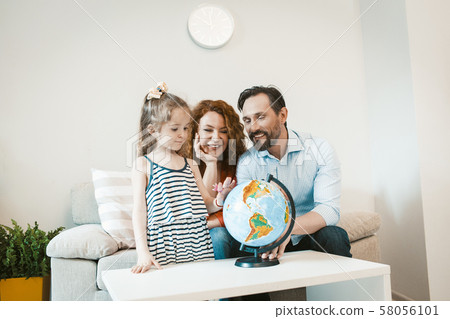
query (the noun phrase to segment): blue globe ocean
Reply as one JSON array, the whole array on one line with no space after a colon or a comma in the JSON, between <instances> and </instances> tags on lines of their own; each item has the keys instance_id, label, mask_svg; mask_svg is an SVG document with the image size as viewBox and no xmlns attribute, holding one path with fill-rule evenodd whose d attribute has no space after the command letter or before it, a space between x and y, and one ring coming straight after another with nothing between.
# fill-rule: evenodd
<instances>
[{"instance_id":1,"label":"blue globe ocean","mask_svg":"<svg viewBox=\"0 0 450 319\"><path fill-rule=\"evenodd\" d=\"M259 180L254 180L237 185L228 195L224 204L223 213L225 225L230 234L238 241L246 246L255 247L265 246L274 242L281 236L287 226L289 218L289 209L288 204L283 194L279 188L267 182Z\"/></svg>"}]
</instances>

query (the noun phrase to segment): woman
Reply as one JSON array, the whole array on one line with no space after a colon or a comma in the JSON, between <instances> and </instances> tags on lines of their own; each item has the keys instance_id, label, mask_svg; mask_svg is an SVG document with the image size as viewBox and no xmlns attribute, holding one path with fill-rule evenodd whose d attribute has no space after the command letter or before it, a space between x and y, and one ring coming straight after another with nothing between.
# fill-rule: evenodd
<instances>
[{"instance_id":1,"label":"woman","mask_svg":"<svg viewBox=\"0 0 450 319\"><path fill-rule=\"evenodd\" d=\"M193 109L193 127L192 132L194 140L194 146L195 154L200 160L200 171L203 177L203 181L211 196L216 196L217 193L214 187L217 183L222 182L229 176L235 179L236 169L236 165L239 158L246 150L245 142L244 127L240 121L239 116L232 106L221 100L203 100ZM215 259L231 258L232 242L233 241L224 226L222 210L208 217L208 225L213 243Z\"/></svg>"}]
</instances>

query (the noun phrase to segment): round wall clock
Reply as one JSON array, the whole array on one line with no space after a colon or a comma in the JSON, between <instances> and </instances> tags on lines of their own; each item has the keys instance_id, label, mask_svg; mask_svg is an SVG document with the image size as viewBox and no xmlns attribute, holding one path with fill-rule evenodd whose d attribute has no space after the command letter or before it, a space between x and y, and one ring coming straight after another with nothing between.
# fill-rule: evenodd
<instances>
[{"instance_id":1,"label":"round wall clock","mask_svg":"<svg viewBox=\"0 0 450 319\"><path fill-rule=\"evenodd\" d=\"M230 39L234 31L234 19L228 10L220 6L209 4L204 4L193 10L188 19L188 31L193 41L198 45L204 48L211 49L219 48L225 45Z\"/></svg>"}]
</instances>

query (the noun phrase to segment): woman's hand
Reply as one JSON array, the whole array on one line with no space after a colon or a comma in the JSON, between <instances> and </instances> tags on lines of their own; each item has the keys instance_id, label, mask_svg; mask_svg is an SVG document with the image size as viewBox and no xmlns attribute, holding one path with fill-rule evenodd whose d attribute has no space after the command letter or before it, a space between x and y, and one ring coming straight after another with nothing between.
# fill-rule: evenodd
<instances>
[{"instance_id":1,"label":"woman's hand","mask_svg":"<svg viewBox=\"0 0 450 319\"><path fill-rule=\"evenodd\" d=\"M199 134L197 133L195 134L194 145L194 149L196 157L200 159L202 161L207 165L211 163L215 163L218 161L218 157L214 156L210 154L206 153L201 149L200 142Z\"/></svg>"},{"instance_id":2,"label":"woman's hand","mask_svg":"<svg viewBox=\"0 0 450 319\"><path fill-rule=\"evenodd\" d=\"M224 182L223 185L221 182L213 185L213 189L218 192L218 193L216 197L217 204L223 206L224 201L228 194L236 185L236 181L231 179L231 177L227 177Z\"/></svg>"},{"instance_id":3,"label":"woman's hand","mask_svg":"<svg viewBox=\"0 0 450 319\"><path fill-rule=\"evenodd\" d=\"M212 229L217 227L221 227L222 226L216 214L211 214L213 215L209 215L207 219L207 225L208 229Z\"/></svg>"},{"instance_id":4,"label":"woman's hand","mask_svg":"<svg viewBox=\"0 0 450 319\"><path fill-rule=\"evenodd\" d=\"M131 272L136 274L137 273L143 273L149 270L153 264L157 269L161 270L162 268L159 263L158 263L150 252L149 252L144 255L138 257L138 261L136 265L131 268Z\"/></svg>"}]
</instances>

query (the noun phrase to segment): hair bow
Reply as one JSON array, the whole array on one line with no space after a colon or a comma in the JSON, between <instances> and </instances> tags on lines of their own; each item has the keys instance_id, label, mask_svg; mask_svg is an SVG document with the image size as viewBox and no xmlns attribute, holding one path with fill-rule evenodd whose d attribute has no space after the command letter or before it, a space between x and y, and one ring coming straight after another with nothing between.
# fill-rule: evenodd
<instances>
[{"instance_id":1,"label":"hair bow","mask_svg":"<svg viewBox=\"0 0 450 319\"><path fill-rule=\"evenodd\" d=\"M151 100L152 98L159 99L163 93L167 92L168 91L168 87L166 83L165 82L161 82L157 83L157 88L151 88L147 96L147 100Z\"/></svg>"}]
</instances>

